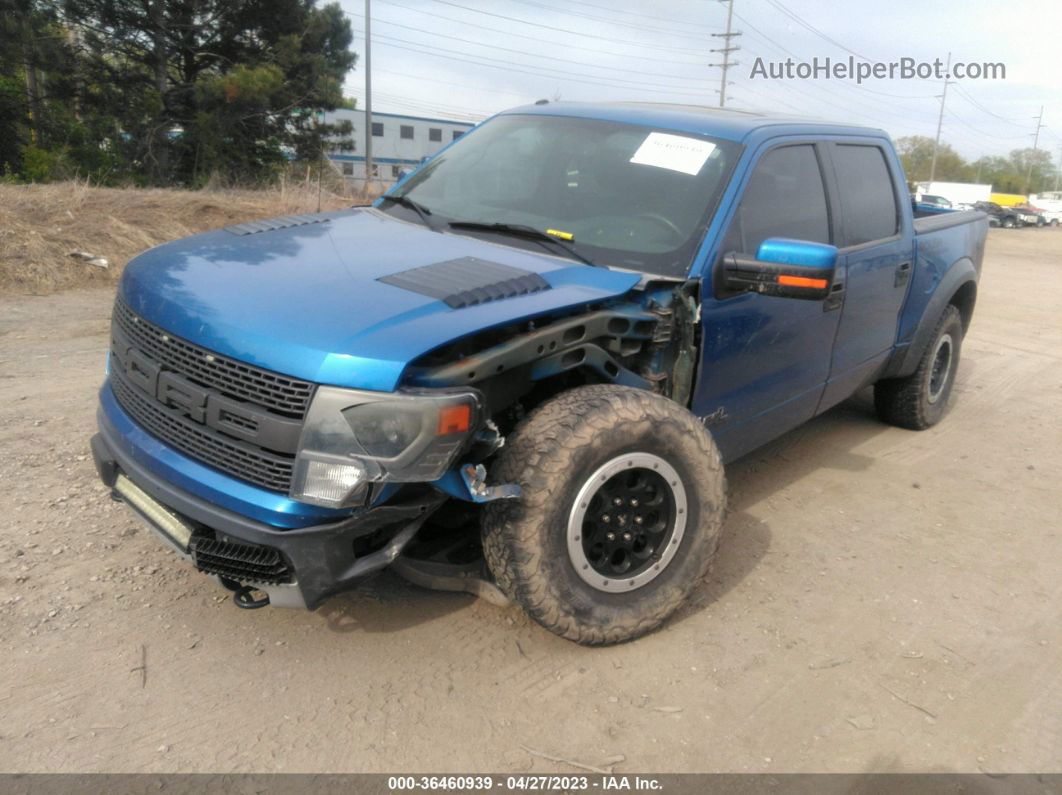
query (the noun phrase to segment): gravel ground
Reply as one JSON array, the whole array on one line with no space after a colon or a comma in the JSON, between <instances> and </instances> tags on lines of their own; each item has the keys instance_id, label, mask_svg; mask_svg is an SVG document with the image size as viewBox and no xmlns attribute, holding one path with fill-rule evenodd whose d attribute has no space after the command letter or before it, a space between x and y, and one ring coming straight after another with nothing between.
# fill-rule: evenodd
<instances>
[{"instance_id":1,"label":"gravel ground","mask_svg":"<svg viewBox=\"0 0 1062 795\"><path fill-rule=\"evenodd\" d=\"M87 448L104 359L111 292L99 290L0 299L0 513L8 521L0 536L0 771L575 771L545 755L618 771L1062 771L1062 494L1058 483L1062 460L1062 230L992 230L979 302L948 418L935 429L917 434L880 425L862 395L730 467L731 511L717 564L690 604L662 630L630 645L584 649L545 633L519 613L461 595L424 591L386 573L314 612L235 609L224 592L171 554L97 483Z\"/></svg>"}]
</instances>

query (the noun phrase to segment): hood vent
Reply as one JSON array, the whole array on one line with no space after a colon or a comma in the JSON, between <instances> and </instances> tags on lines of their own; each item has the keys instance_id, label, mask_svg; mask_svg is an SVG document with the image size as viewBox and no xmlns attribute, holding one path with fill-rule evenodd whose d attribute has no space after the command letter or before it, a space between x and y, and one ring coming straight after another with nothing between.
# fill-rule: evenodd
<instances>
[{"instance_id":1,"label":"hood vent","mask_svg":"<svg viewBox=\"0 0 1062 795\"><path fill-rule=\"evenodd\" d=\"M226 231L236 235L243 236L257 233L326 222L331 219L322 215L293 215L255 221L225 227Z\"/></svg>"},{"instance_id":2,"label":"hood vent","mask_svg":"<svg viewBox=\"0 0 1062 795\"><path fill-rule=\"evenodd\" d=\"M538 273L473 257L462 257L404 271L377 279L381 282L443 301L450 307L456 309L548 290L551 286Z\"/></svg>"}]
</instances>

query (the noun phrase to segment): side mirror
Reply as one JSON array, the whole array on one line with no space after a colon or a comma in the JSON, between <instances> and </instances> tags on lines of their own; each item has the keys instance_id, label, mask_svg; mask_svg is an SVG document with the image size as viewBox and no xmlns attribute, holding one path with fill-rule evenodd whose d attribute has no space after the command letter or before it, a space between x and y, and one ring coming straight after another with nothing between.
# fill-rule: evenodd
<instances>
[{"instance_id":1,"label":"side mirror","mask_svg":"<svg viewBox=\"0 0 1062 795\"><path fill-rule=\"evenodd\" d=\"M758 292L765 295L810 300L823 300L827 298L833 282L837 258L837 248L831 245L781 238L769 238L761 243L755 258L734 251L723 256L723 289L734 292Z\"/></svg>"}]
</instances>

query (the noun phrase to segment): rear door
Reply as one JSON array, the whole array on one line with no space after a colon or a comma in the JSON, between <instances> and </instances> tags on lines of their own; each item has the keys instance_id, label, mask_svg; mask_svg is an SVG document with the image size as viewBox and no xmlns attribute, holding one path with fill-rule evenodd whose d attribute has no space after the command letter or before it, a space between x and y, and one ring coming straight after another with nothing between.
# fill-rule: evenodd
<instances>
[{"instance_id":1,"label":"rear door","mask_svg":"<svg viewBox=\"0 0 1062 795\"><path fill-rule=\"evenodd\" d=\"M875 139L854 139L850 142L833 142L828 147L835 189L840 208L838 267L843 264L846 276L845 297L826 390L819 411L823 410L844 399L874 376L895 345L899 314L905 299L913 266L913 238L907 214L901 211L901 199L906 196L901 177L885 142Z\"/></svg>"}]
</instances>

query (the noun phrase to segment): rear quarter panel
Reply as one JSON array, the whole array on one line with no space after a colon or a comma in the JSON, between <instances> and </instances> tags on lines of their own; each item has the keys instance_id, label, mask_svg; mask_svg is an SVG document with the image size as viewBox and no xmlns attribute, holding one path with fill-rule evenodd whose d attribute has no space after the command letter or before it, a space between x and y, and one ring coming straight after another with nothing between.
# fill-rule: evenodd
<instances>
[{"instance_id":1,"label":"rear quarter panel","mask_svg":"<svg viewBox=\"0 0 1062 795\"><path fill-rule=\"evenodd\" d=\"M897 337L897 350L886 374L892 377L908 375L913 371L939 315L964 284L978 281L981 271L988 226L987 216L977 211L964 211L916 219L914 223L915 266L908 297L901 313Z\"/></svg>"}]
</instances>

